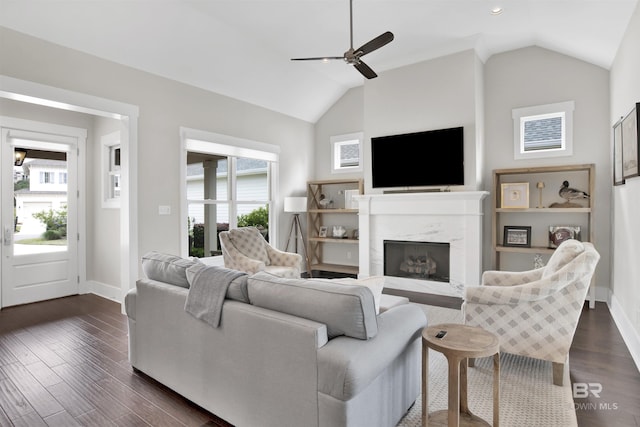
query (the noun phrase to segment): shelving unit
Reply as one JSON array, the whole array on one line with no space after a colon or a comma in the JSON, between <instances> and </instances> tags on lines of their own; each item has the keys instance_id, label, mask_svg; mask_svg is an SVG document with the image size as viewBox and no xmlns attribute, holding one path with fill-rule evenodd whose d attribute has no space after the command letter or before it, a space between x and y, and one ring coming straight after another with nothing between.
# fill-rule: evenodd
<instances>
[{"instance_id":1,"label":"shelving unit","mask_svg":"<svg viewBox=\"0 0 640 427\"><path fill-rule=\"evenodd\" d=\"M357 194L364 194L364 184L362 179L344 179L342 180L327 180L311 181L307 182L308 194L308 208L307 213L308 223L307 230L308 254L311 266L311 272L316 271L332 272L353 275L357 275L359 271L359 266L324 261L324 250L331 250L331 245L341 245L354 245L357 254L359 240L352 237L352 231L357 228L357 219L358 209L345 206L344 190L357 190ZM332 225L344 225L349 222L352 226L347 228L347 238L331 237ZM325 200L332 200L331 205L322 207L320 203L321 195L325 195ZM327 237L319 237L321 226L328 227Z\"/></svg>"},{"instance_id":2,"label":"shelving unit","mask_svg":"<svg viewBox=\"0 0 640 427\"><path fill-rule=\"evenodd\" d=\"M504 257L520 254L540 254L548 256L555 250L548 246L549 225L579 225L581 229L581 240L594 243L594 228L593 213L595 198L595 164L579 164L573 165L504 169L493 170L492 234L493 268L499 270L504 268ZM529 182L529 208L501 208L502 183L524 183ZM584 206L572 208L558 207L559 208L547 207L553 202L559 203L564 201L558 194L561 184L567 179L572 187L586 191L591 197L575 202ZM531 247L503 246L504 226L531 226ZM542 207L537 207L540 203L537 182L544 182ZM595 300L594 288L592 285L590 296L590 307L594 308Z\"/></svg>"}]
</instances>

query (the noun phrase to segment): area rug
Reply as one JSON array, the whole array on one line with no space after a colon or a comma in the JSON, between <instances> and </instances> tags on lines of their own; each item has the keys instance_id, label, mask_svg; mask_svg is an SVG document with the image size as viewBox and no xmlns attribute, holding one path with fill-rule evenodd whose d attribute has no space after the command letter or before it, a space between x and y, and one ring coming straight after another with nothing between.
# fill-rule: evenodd
<instances>
[{"instance_id":1,"label":"area rug","mask_svg":"<svg viewBox=\"0 0 640 427\"><path fill-rule=\"evenodd\" d=\"M552 363L510 354L502 354L500 378L501 393L500 400L500 425L521 427L558 426L566 427L577 426L577 422L572 394L568 368L565 369L564 387L552 385ZM493 425L492 392L493 370L492 358L476 359L476 366L468 369L468 398L470 411ZM447 359L440 353L430 349L429 358L429 412L447 409L448 390L447 375ZM426 313L430 325L441 323L461 323L462 317L460 310L456 310L430 306L421 306ZM396 427L421 427L421 398L419 397L414 405Z\"/></svg>"}]
</instances>

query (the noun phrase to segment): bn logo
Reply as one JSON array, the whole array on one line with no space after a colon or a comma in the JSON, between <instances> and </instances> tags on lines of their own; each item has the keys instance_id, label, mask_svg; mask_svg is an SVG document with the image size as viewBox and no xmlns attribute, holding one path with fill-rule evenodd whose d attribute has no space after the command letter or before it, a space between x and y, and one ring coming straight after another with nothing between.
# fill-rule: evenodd
<instances>
[{"instance_id":1,"label":"bn logo","mask_svg":"<svg viewBox=\"0 0 640 427\"><path fill-rule=\"evenodd\" d=\"M600 398L600 394L603 388L601 383L573 383L573 398L588 398L590 393L592 395L596 398Z\"/></svg>"}]
</instances>

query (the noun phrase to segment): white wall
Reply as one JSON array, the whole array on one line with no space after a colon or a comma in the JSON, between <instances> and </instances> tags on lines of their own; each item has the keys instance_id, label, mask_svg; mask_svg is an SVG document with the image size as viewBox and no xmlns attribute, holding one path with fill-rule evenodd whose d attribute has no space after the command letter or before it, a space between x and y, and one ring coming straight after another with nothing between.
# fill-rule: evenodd
<instances>
[{"instance_id":1,"label":"white wall","mask_svg":"<svg viewBox=\"0 0 640 427\"><path fill-rule=\"evenodd\" d=\"M94 125L91 137L92 143L88 144L87 153L87 248L87 279L95 282L98 287L103 285L120 288L120 258L119 254L120 244L120 208L103 208L102 167L103 163L102 154L102 137L120 130L120 121L102 117L94 117Z\"/></svg>"},{"instance_id":2,"label":"white wall","mask_svg":"<svg viewBox=\"0 0 640 427\"><path fill-rule=\"evenodd\" d=\"M610 127L609 120L609 72L602 68L568 56L537 47L529 47L492 56L485 65L485 137L486 141L485 176L485 190L492 191L492 169L572 164L595 163L596 186L594 199L595 245L602 257L597 269L595 285L608 289L610 268L608 259L610 228L610 210L608 204L611 192L611 180L609 152ZM512 108L547 104L575 100L573 148L573 156L544 159L514 160ZM491 251L490 201L486 202L484 253ZM523 256L518 254L518 260L509 260L518 266L511 269L520 270L533 267L533 254L526 261L526 265L521 264ZM559 188L544 188L543 197L553 197ZM490 257L485 257L485 268L490 268ZM556 221L555 217L547 218L540 221ZM537 218L526 219L533 221Z\"/></svg>"},{"instance_id":3,"label":"white wall","mask_svg":"<svg viewBox=\"0 0 640 427\"><path fill-rule=\"evenodd\" d=\"M465 176L465 188L471 190L477 189L476 151L481 137L476 128L476 87L483 82L478 82L477 57L473 50L463 52L384 72L376 79L366 81L364 87L364 161L365 193L380 193L380 189L372 190L371 183L370 141L372 137L453 127L464 126ZM425 155L425 168L430 161L440 161L436 159L431 159Z\"/></svg>"},{"instance_id":4,"label":"white wall","mask_svg":"<svg viewBox=\"0 0 640 427\"><path fill-rule=\"evenodd\" d=\"M614 187L609 209L613 208L612 263L611 288L613 294L612 301L614 317L633 353L638 366L640 366L640 288L639 284L640 272L640 224L637 219L640 208L640 177L635 177L627 180L625 185ZM640 6L638 6L631 20L623 41L619 49L610 72L611 98L610 127L622 116L627 114L640 99L640 26Z\"/></svg>"},{"instance_id":5,"label":"white wall","mask_svg":"<svg viewBox=\"0 0 640 427\"><path fill-rule=\"evenodd\" d=\"M180 181L179 170L180 146L179 129L182 126L281 146L279 179L280 191L276 199L276 211L281 212L283 197L298 193L304 194L307 180L312 176L313 124L306 122L236 100L140 71L40 40L5 28L0 28L0 55L3 59L1 73L8 76L139 106L138 135L138 217L139 255L151 250L180 253L180 200L179 195ZM285 243L290 219L281 214L278 226L280 247ZM171 205L171 215L159 216L158 205Z\"/></svg>"}]
</instances>

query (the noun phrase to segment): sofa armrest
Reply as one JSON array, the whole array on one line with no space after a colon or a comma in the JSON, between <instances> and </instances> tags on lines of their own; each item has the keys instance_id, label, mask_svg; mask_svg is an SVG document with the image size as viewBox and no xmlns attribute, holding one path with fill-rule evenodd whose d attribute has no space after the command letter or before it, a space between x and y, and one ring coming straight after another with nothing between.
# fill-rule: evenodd
<instances>
[{"instance_id":1,"label":"sofa armrest","mask_svg":"<svg viewBox=\"0 0 640 427\"><path fill-rule=\"evenodd\" d=\"M132 287L125 296L125 311L127 315L130 319L135 320L136 318L136 305L137 289Z\"/></svg>"},{"instance_id":2,"label":"sofa armrest","mask_svg":"<svg viewBox=\"0 0 640 427\"><path fill-rule=\"evenodd\" d=\"M482 276L482 285L499 286L510 286L522 284L541 279L544 267L538 269L520 272L504 271L495 271L493 270L485 271Z\"/></svg>"},{"instance_id":3,"label":"sofa armrest","mask_svg":"<svg viewBox=\"0 0 640 427\"><path fill-rule=\"evenodd\" d=\"M418 306L411 304L405 304L390 309L378 315L378 334L371 340L361 340L343 336L332 339L323 347L318 350L318 391L332 396L340 400L345 401L356 395L368 385L387 367L419 338L427 322L425 314Z\"/></svg>"}]
</instances>

